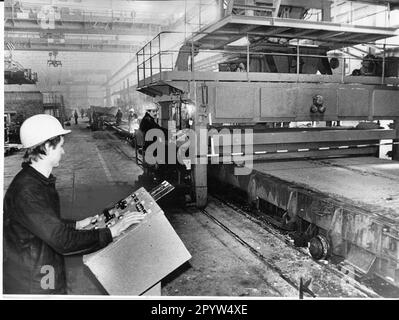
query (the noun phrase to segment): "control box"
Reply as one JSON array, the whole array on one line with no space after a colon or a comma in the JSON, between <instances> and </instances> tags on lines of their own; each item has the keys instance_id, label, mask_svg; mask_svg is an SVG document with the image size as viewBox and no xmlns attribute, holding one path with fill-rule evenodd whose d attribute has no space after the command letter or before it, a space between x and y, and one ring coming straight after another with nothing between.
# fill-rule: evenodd
<instances>
[{"instance_id":1,"label":"control box","mask_svg":"<svg viewBox=\"0 0 399 320\"><path fill-rule=\"evenodd\" d=\"M107 292L111 295L160 295L161 280L192 257L182 241L171 225L156 201L172 190L174 187L164 182L160 186L148 192L142 187L127 197L119 201L112 207L104 211L88 228L98 228L107 227L113 224L128 211L138 211L145 214L144 219L139 223L131 226L106 247L96 252L83 256L83 263L87 266Z\"/></svg>"},{"instance_id":2,"label":"control box","mask_svg":"<svg viewBox=\"0 0 399 320\"><path fill-rule=\"evenodd\" d=\"M88 230L109 227L115 224L117 220L122 218L125 213L134 211L142 213L146 215L162 211L156 201L172 191L174 188L169 182L163 181L160 185L148 192L145 188L142 187L125 198L120 200L112 207L104 209L101 215L100 215L95 219L93 219L92 223L84 228Z\"/></svg>"}]
</instances>

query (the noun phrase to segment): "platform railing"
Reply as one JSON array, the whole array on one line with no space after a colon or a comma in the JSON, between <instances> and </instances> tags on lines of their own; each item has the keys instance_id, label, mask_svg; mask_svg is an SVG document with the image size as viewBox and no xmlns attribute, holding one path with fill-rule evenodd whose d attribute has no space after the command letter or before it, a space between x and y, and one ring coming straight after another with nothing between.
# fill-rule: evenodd
<instances>
[{"instance_id":1,"label":"platform railing","mask_svg":"<svg viewBox=\"0 0 399 320\"><path fill-rule=\"evenodd\" d=\"M163 72L168 71L215 72L245 72L249 78L249 73L274 73L295 75L310 74L322 76L330 76L332 82L340 82L344 83L347 76L368 76L371 83L371 76L376 78L374 82L384 84L387 78L399 80L399 58L394 56L387 56L386 51L399 52L399 44L364 44L368 50L376 53L368 55L366 50L357 46L341 48L337 50L323 51L323 49L300 41L288 42L284 44L265 42L256 46L248 41L240 46L231 46L222 50L217 50L202 48L200 43L182 39L185 33L180 32L161 32L136 53L137 63L137 80L140 87L149 85L162 80ZM242 38L250 39L248 34ZM326 78L320 81L330 81Z\"/></svg>"}]
</instances>

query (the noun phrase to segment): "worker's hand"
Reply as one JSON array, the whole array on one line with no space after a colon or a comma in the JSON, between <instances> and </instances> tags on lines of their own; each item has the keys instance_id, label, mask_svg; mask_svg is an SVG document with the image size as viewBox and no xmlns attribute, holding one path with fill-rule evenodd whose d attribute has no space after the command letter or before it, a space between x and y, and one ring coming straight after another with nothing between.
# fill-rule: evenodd
<instances>
[{"instance_id":1,"label":"worker's hand","mask_svg":"<svg viewBox=\"0 0 399 320\"><path fill-rule=\"evenodd\" d=\"M113 225L109 227L110 230L113 238L115 238L119 236L122 232L131 226L131 225L140 223L140 222L145 216L145 215L139 212L129 212L127 213L126 213L122 216L118 218L117 222Z\"/></svg>"},{"instance_id":2,"label":"worker's hand","mask_svg":"<svg viewBox=\"0 0 399 320\"><path fill-rule=\"evenodd\" d=\"M90 217L84 219L76 222L76 226L74 227L78 230L81 230L85 228L91 224L96 222L99 218L99 217L98 213L97 215Z\"/></svg>"}]
</instances>

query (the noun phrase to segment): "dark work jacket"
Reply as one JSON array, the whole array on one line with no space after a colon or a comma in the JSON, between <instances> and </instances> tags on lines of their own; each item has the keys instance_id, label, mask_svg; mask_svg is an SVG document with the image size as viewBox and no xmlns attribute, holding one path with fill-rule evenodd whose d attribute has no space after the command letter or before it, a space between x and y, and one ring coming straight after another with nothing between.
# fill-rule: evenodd
<instances>
[{"instance_id":1,"label":"dark work jacket","mask_svg":"<svg viewBox=\"0 0 399 320\"><path fill-rule=\"evenodd\" d=\"M163 132L165 137L163 141L167 141L168 138L167 133L167 129L164 128L159 125L151 115L147 112L146 112L140 123L139 130L143 132L144 139L147 132L152 129L159 129ZM145 149L151 144L156 141L156 138L154 137L153 141L145 141L144 143L144 147Z\"/></svg>"},{"instance_id":2,"label":"dark work jacket","mask_svg":"<svg viewBox=\"0 0 399 320\"><path fill-rule=\"evenodd\" d=\"M96 251L104 247L112 241L112 236L109 228L93 230L75 230L75 222L69 222L61 219L59 195L55 187L55 178L52 174L48 179L28 164L23 164L23 168L13 180L6 193L4 200L3 249L3 293L8 294L66 294L66 287L65 268L63 255L84 254ZM54 269L54 281L51 280Z\"/></svg>"},{"instance_id":3,"label":"dark work jacket","mask_svg":"<svg viewBox=\"0 0 399 320\"><path fill-rule=\"evenodd\" d=\"M165 132L166 130L159 125L151 115L147 112L146 112L140 123L140 124L139 128L144 134L151 129L159 129Z\"/></svg>"}]
</instances>

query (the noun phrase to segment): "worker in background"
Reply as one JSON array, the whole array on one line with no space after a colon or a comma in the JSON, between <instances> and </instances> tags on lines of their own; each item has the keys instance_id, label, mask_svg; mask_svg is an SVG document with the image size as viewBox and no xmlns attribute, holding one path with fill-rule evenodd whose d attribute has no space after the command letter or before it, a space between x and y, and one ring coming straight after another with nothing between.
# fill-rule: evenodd
<instances>
[{"instance_id":1,"label":"worker in background","mask_svg":"<svg viewBox=\"0 0 399 320\"><path fill-rule=\"evenodd\" d=\"M156 121L158 117L159 108L157 104L154 103L149 106L145 109L147 111L146 112L140 123L139 129L142 131L144 137L149 130L153 129L157 129L162 130L165 136L165 140L167 137L167 129L161 127ZM146 141L145 144L145 148L153 142L150 141ZM154 138L155 142L156 138Z\"/></svg>"},{"instance_id":2,"label":"worker in background","mask_svg":"<svg viewBox=\"0 0 399 320\"><path fill-rule=\"evenodd\" d=\"M78 221L67 221L61 218L59 196L55 186L56 179L52 174L53 168L58 167L63 154L64 135L68 134L71 130L64 130L58 120L50 115L40 114L28 118L22 125L20 131L21 143L26 150L23 160L22 169L14 178L6 193L4 200L3 264L3 293L8 294L66 294L66 280L64 260L64 255L87 254L98 250L106 246L110 243L132 224L138 224L143 218L143 214L136 212L130 212L111 227L89 230L82 230L92 222L95 217L91 217Z\"/></svg>"},{"instance_id":3,"label":"worker in background","mask_svg":"<svg viewBox=\"0 0 399 320\"><path fill-rule=\"evenodd\" d=\"M82 107L80 111L81 115L82 120L84 116L84 110Z\"/></svg>"},{"instance_id":4,"label":"worker in background","mask_svg":"<svg viewBox=\"0 0 399 320\"><path fill-rule=\"evenodd\" d=\"M139 125L138 116L134 111L133 107L132 109L129 110L128 119L129 133L134 134L136 130L140 129L139 128Z\"/></svg>"},{"instance_id":5,"label":"worker in background","mask_svg":"<svg viewBox=\"0 0 399 320\"><path fill-rule=\"evenodd\" d=\"M89 124L91 125L93 120L93 116L92 113L93 113L91 108L87 110L87 115L89 119Z\"/></svg>"},{"instance_id":6,"label":"worker in background","mask_svg":"<svg viewBox=\"0 0 399 320\"><path fill-rule=\"evenodd\" d=\"M123 114L120 108L119 108L116 114L116 124L117 126L121 124L122 120Z\"/></svg>"},{"instance_id":7,"label":"worker in background","mask_svg":"<svg viewBox=\"0 0 399 320\"><path fill-rule=\"evenodd\" d=\"M159 142L164 143L165 145L165 157L167 157L168 152L168 148L167 141L168 133L167 129L161 127L156 121L158 114L159 110L158 105L154 103L146 108L146 112L140 123L139 127L140 135L143 139L143 148L145 152L152 143L156 142L159 136L155 136L152 141L147 141L145 137L148 131L154 129L158 129L162 131L164 138L160 138ZM159 166L159 164L156 164L156 169L161 175L164 174L165 165ZM158 154L157 149L154 153L155 158ZM164 163L167 162L167 159L164 159Z\"/></svg>"},{"instance_id":8,"label":"worker in background","mask_svg":"<svg viewBox=\"0 0 399 320\"><path fill-rule=\"evenodd\" d=\"M78 124L78 114L76 109L75 108L74 113L75 124Z\"/></svg>"},{"instance_id":9,"label":"worker in background","mask_svg":"<svg viewBox=\"0 0 399 320\"><path fill-rule=\"evenodd\" d=\"M157 104L153 104L146 108L146 112L140 123L139 129L144 137L144 150L148 149L148 146L157 141L157 137L154 137L152 141L146 141L145 137L147 132L152 129L157 129L161 130L164 136L164 140L162 141L165 145L164 152L165 150L165 158L162 164L157 164L157 171L160 177L167 178L174 169L176 169L184 171L184 167L178 162L174 163L168 163L168 150L170 146L168 142L168 130L160 126L156 121L158 117L159 108ZM157 156L157 151L155 151L153 156ZM173 148L177 151L177 146Z\"/></svg>"}]
</instances>

